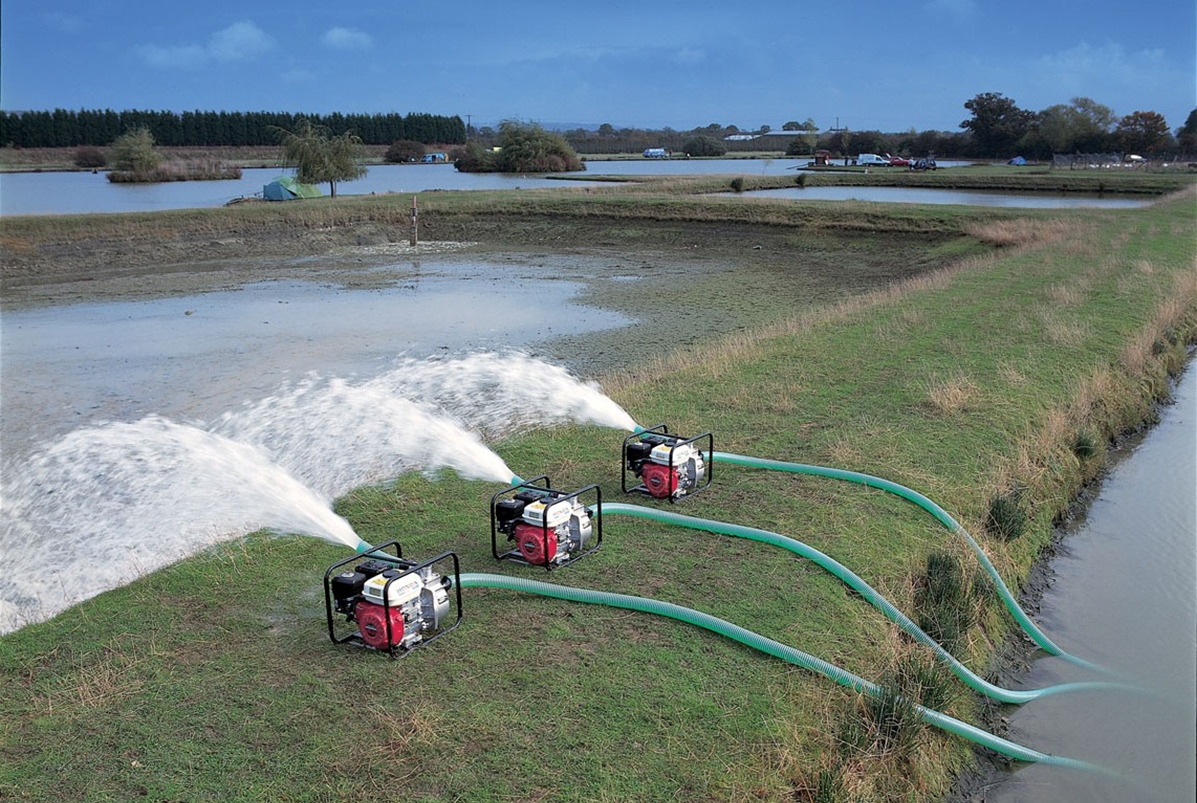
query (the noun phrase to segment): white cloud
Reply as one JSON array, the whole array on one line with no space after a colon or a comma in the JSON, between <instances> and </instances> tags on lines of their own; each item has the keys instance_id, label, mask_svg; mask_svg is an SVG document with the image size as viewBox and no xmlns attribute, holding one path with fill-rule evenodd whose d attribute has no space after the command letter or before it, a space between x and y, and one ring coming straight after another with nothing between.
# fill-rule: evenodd
<instances>
[{"instance_id":1,"label":"white cloud","mask_svg":"<svg viewBox=\"0 0 1197 803\"><path fill-rule=\"evenodd\" d=\"M322 38L322 43L327 47L340 50L366 50L372 48L374 43L373 38L368 34L355 29L336 27L326 32Z\"/></svg>"},{"instance_id":2,"label":"white cloud","mask_svg":"<svg viewBox=\"0 0 1197 803\"><path fill-rule=\"evenodd\" d=\"M213 61L224 63L252 60L273 50L276 46L275 39L251 22L244 21L235 23L213 34L206 45L192 44L174 46L146 45L139 47L137 51L146 63L153 67L172 69L194 69Z\"/></svg>"},{"instance_id":3,"label":"white cloud","mask_svg":"<svg viewBox=\"0 0 1197 803\"><path fill-rule=\"evenodd\" d=\"M275 47L275 40L251 22L238 22L212 35L207 49L213 58L223 62L249 60L266 53Z\"/></svg>"}]
</instances>

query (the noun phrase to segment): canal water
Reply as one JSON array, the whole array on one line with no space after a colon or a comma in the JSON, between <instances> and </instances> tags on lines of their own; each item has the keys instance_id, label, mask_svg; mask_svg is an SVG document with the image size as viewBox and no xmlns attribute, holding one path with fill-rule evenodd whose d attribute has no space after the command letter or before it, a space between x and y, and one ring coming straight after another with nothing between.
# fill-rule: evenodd
<instances>
[{"instance_id":1,"label":"canal water","mask_svg":"<svg viewBox=\"0 0 1197 803\"><path fill-rule=\"evenodd\" d=\"M1007 714L1010 739L1042 751L1082 759L1120 773L1124 780L1116 781L1070 770L1032 764L996 775L985 788L963 798L996 803L1093 803L1097 801L1194 801L1197 772L1197 365L1191 363L1175 390L1174 403L1163 408L1160 423L1115 456L1112 468L1085 513L1066 529L1059 554L1050 561L1050 586L1044 594L1037 620L1060 646L1141 685L1148 693L1113 693L1060 695L1032 702ZM1023 681L1029 689L1075 680L1094 679L1093 674L1051 657L1036 660Z\"/></svg>"}]
</instances>

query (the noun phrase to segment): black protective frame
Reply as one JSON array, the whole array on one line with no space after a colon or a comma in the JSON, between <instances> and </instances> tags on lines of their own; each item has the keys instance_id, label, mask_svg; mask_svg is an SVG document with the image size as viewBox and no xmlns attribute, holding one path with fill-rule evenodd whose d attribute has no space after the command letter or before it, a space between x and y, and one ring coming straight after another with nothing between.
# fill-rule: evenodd
<instances>
[{"instance_id":1,"label":"black protective frame","mask_svg":"<svg viewBox=\"0 0 1197 803\"><path fill-rule=\"evenodd\" d=\"M455 552L447 551L421 563L403 559L401 545L395 540L333 563L325 573L324 582L327 621L330 640L335 644L350 643L372 651L387 653L391 658L404 657L419 648L433 642L454 629L459 625L463 617L459 559ZM376 648L365 642L358 628L339 636L334 621L334 610L331 588L331 577L341 568L349 564L370 559L378 560L392 564L397 568L405 569L402 573L388 580L383 589L383 607L385 612L386 642L390 644L392 639L389 596L388 591L391 583L412 573L445 561L452 561L452 585L455 595L455 620L449 625L440 627L436 633L419 641L412 647L393 645L385 649ZM395 555L388 554L383 550L394 547ZM438 572L442 577L447 575L443 572ZM354 621L351 617L347 617L348 622Z\"/></svg>"},{"instance_id":2,"label":"black protective frame","mask_svg":"<svg viewBox=\"0 0 1197 803\"><path fill-rule=\"evenodd\" d=\"M705 460L705 482L701 485L683 495L681 499L689 498L709 488L713 479L713 435L710 431L688 438L670 434L666 424L662 423L650 427L642 428L638 431L625 437L621 449L621 487L624 493L641 493L655 499L661 498L653 495L642 481L629 489L628 482L629 467L628 454L628 445L634 441L640 442L642 434L654 434L663 436L673 442L669 446L670 461L668 466L674 470L673 453L678 446L692 444L705 439L706 443ZM680 500L670 493L668 500L672 505ZM704 452L700 446L699 451Z\"/></svg>"},{"instance_id":3,"label":"black protective frame","mask_svg":"<svg viewBox=\"0 0 1197 803\"><path fill-rule=\"evenodd\" d=\"M524 490L529 490L539 493L541 497L554 503L573 499L591 491L595 491L596 501L592 509L593 544L589 548L574 554L560 562L546 561L544 565L547 570L566 566L585 556L598 550L602 542L602 519L601 514L602 498L601 487L597 484L591 484L571 493L552 488L548 475L541 475L512 485L498 492L492 496L490 507L492 554L496 560L510 560L522 565L533 566L539 564L533 564L526 560L517 548L501 553L498 541L497 506L500 501ZM544 548L544 555L548 554L550 533L547 517L541 526Z\"/></svg>"}]
</instances>

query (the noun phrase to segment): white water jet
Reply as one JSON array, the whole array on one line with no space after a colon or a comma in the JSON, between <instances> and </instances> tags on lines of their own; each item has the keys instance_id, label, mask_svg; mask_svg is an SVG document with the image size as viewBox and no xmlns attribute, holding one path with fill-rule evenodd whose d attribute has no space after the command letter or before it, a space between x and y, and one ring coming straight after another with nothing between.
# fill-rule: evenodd
<instances>
[{"instance_id":1,"label":"white water jet","mask_svg":"<svg viewBox=\"0 0 1197 803\"><path fill-rule=\"evenodd\" d=\"M514 475L501 458L483 444L479 438L449 418L434 413L375 384L354 385L340 378L324 382L314 374L298 385L226 415L212 428L216 433L261 447L273 460L303 480L306 485L334 498L353 488L394 478L409 470L431 471L447 466L467 478L507 483Z\"/></svg>"},{"instance_id":2,"label":"white water jet","mask_svg":"<svg viewBox=\"0 0 1197 803\"><path fill-rule=\"evenodd\" d=\"M633 432L637 425L630 415L604 393L596 382L579 380L563 368L538 360L519 352L483 353L445 360L406 360L368 383L396 395L434 404L486 436L495 437L536 426L566 422L592 423Z\"/></svg>"},{"instance_id":3,"label":"white water jet","mask_svg":"<svg viewBox=\"0 0 1197 803\"><path fill-rule=\"evenodd\" d=\"M217 543L257 529L316 536L354 548L361 542L347 521L332 512L329 499L313 492L255 447L190 426L152 416L135 423L111 423L75 430L19 466L5 466L0 527L0 557L6 570L0 580L0 633L49 617L74 604Z\"/></svg>"}]
</instances>

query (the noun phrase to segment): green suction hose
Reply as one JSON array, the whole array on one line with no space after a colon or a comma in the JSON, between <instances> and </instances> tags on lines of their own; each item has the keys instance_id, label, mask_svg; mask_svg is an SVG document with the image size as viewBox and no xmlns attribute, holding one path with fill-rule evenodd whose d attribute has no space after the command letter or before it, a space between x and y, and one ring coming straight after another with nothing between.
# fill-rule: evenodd
<instances>
[{"instance_id":1,"label":"green suction hose","mask_svg":"<svg viewBox=\"0 0 1197 803\"><path fill-rule=\"evenodd\" d=\"M940 506L921 493L892 481L866 474L847 470L774 460L715 451L712 457L714 461L749 467L844 480L883 490L908 500L927 511L952 532L963 537L993 581L1008 611L1032 640L1047 652L1069 662L1094 671L1103 672L1102 668L1084 659L1071 655L1058 646L1027 616L982 548L964 528Z\"/></svg>"},{"instance_id":2,"label":"green suction hose","mask_svg":"<svg viewBox=\"0 0 1197 803\"><path fill-rule=\"evenodd\" d=\"M883 694L881 687L828 662L713 616L691 609L658 600L615 593L569 587L504 575L468 573L459 576L462 588L492 588L528 593L575 602L603 605L664 616L697 626L731 639L751 648L812 671L841 685L872 696ZM1111 777L1118 777L1109 771L1079 760L1043 753L1010 741L937 711L916 705L919 716L925 722L1017 760L1090 771Z\"/></svg>"},{"instance_id":3,"label":"green suction hose","mask_svg":"<svg viewBox=\"0 0 1197 803\"><path fill-rule=\"evenodd\" d=\"M1035 690L1011 690L996 686L977 675L964 665L883 596L847 567L818 550L798 540L760 529L699 518L653 508L617 503L603 503L602 515L624 515L767 543L787 550L815 563L841 580L913 638L930 649L959 678L971 688L987 697L1006 703L1020 704L1044 697L1065 692L1121 689L1129 691L1132 687L1112 683L1098 682L1069 683Z\"/></svg>"}]
</instances>

